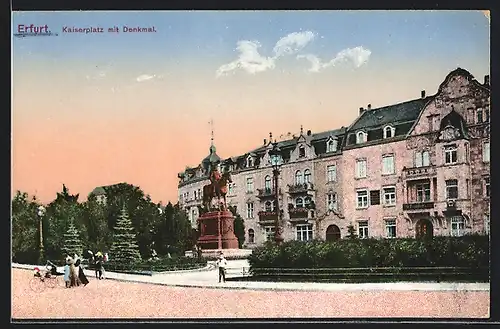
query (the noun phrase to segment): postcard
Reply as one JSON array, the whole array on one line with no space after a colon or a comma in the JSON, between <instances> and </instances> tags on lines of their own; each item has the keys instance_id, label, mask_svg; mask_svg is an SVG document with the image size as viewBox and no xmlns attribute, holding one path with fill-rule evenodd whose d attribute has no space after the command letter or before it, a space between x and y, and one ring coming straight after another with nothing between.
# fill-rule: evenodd
<instances>
[{"instance_id":1,"label":"postcard","mask_svg":"<svg viewBox=\"0 0 500 329\"><path fill-rule=\"evenodd\" d=\"M376 319L487 319L490 315L490 19L488 11L212 11L14 11L12 15L12 315L15 321L71 319L211 320Z\"/></svg>"}]
</instances>

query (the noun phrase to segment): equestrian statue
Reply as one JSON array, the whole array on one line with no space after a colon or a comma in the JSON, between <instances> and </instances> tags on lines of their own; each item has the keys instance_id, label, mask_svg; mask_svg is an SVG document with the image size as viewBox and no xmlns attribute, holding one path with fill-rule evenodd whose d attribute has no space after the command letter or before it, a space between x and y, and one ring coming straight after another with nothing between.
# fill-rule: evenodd
<instances>
[{"instance_id":1,"label":"equestrian statue","mask_svg":"<svg viewBox=\"0 0 500 329\"><path fill-rule=\"evenodd\" d=\"M206 210L209 211L211 203L214 197L217 197L218 201L219 209L220 210L227 210L226 197L228 190L228 183L232 183L231 175L226 169L222 175L215 165L211 170L209 176L211 183L203 186L203 204ZM223 201L221 209L221 197Z\"/></svg>"}]
</instances>

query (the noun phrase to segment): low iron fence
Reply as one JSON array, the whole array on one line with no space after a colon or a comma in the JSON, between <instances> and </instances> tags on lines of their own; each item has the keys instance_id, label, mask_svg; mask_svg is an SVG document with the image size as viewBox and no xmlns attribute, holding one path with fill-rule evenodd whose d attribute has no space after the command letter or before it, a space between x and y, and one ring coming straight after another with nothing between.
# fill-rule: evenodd
<instances>
[{"instance_id":1,"label":"low iron fence","mask_svg":"<svg viewBox=\"0 0 500 329\"><path fill-rule=\"evenodd\" d=\"M400 281L413 281L417 280L428 281L447 281L451 280L484 282L489 281L489 267L483 267L471 268L469 267L374 267L370 268L306 268L302 269L288 268L252 268L246 276L247 278L251 276L251 280L292 281L305 281L352 282Z\"/></svg>"}]
</instances>

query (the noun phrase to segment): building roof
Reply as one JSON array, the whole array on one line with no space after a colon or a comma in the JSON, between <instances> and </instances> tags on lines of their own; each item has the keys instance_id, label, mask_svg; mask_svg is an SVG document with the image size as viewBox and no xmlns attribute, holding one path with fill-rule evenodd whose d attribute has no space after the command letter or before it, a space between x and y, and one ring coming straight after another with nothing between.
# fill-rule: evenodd
<instances>
[{"instance_id":1,"label":"building roof","mask_svg":"<svg viewBox=\"0 0 500 329\"><path fill-rule=\"evenodd\" d=\"M430 97L422 98L374 109L367 109L350 128L350 130L358 130L373 127L377 127L392 123L398 123L412 121L416 120L418 117L425 104L429 101Z\"/></svg>"},{"instance_id":2,"label":"building roof","mask_svg":"<svg viewBox=\"0 0 500 329\"><path fill-rule=\"evenodd\" d=\"M202 160L202 163L216 163L220 161L221 161L221 159L216 153L216 147L213 145L211 145L209 155Z\"/></svg>"}]
</instances>

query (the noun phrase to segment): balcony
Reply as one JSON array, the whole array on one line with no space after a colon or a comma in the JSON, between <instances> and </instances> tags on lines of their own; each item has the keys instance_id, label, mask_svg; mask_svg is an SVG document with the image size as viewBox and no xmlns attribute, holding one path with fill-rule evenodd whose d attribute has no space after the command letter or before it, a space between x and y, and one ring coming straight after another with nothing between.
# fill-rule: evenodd
<instances>
[{"instance_id":1,"label":"balcony","mask_svg":"<svg viewBox=\"0 0 500 329\"><path fill-rule=\"evenodd\" d=\"M277 212L275 211L262 211L258 212L259 219L259 223L264 224L273 223L276 221L277 217Z\"/></svg>"},{"instance_id":2,"label":"balcony","mask_svg":"<svg viewBox=\"0 0 500 329\"><path fill-rule=\"evenodd\" d=\"M275 189L265 188L264 189L260 189L256 190L258 191L257 197L260 199L264 199L273 198L275 197ZM281 189L278 189L278 194L280 194L281 196L282 193Z\"/></svg>"},{"instance_id":3,"label":"balcony","mask_svg":"<svg viewBox=\"0 0 500 329\"><path fill-rule=\"evenodd\" d=\"M309 191L313 191L314 189L314 185L311 183L299 183L301 184L288 185L288 190L289 194L297 194L306 193Z\"/></svg>"},{"instance_id":4,"label":"balcony","mask_svg":"<svg viewBox=\"0 0 500 329\"><path fill-rule=\"evenodd\" d=\"M184 200L184 205L187 206L199 205L203 203L201 202L204 201L200 198L191 198L188 200Z\"/></svg>"},{"instance_id":5,"label":"balcony","mask_svg":"<svg viewBox=\"0 0 500 329\"><path fill-rule=\"evenodd\" d=\"M403 174L406 179L415 179L426 178L431 177L436 175L436 171L435 167L431 166L425 166L427 167L423 167L405 168L403 170Z\"/></svg>"},{"instance_id":6,"label":"balcony","mask_svg":"<svg viewBox=\"0 0 500 329\"><path fill-rule=\"evenodd\" d=\"M308 217L309 209L301 207L296 207L292 208L289 208L288 211L290 219L307 219Z\"/></svg>"},{"instance_id":7,"label":"balcony","mask_svg":"<svg viewBox=\"0 0 500 329\"><path fill-rule=\"evenodd\" d=\"M403 211L415 211L419 212L418 211L433 209L434 207L434 202L429 201L426 201L422 202L415 202L411 203L403 204Z\"/></svg>"}]
</instances>

